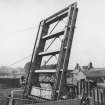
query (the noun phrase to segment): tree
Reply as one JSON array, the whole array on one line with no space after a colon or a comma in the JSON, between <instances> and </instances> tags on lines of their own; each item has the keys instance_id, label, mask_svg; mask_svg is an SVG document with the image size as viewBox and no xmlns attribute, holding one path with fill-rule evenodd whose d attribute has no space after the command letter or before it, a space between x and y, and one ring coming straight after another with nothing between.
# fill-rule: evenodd
<instances>
[{"instance_id":1,"label":"tree","mask_svg":"<svg viewBox=\"0 0 105 105\"><path fill-rule=\"evenodd\" d=\"M24 67L26 74L26 76L29 72L31 62L27 62Z\"/></svg>"}]
</instances>

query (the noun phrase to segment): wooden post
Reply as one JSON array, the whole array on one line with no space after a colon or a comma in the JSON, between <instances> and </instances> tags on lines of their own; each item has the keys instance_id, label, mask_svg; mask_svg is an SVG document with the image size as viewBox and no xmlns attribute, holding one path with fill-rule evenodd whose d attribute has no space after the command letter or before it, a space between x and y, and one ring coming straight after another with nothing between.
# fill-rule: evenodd
<instances>
[{"instance_id":1,"label":"wooden post","mask_svg":"<svg viewBox=\"0 0 105 105\"><path fill-rule=\"evenodd\" d=\"M103 91L103 102L105 105L105 88Z\"/></svg>"},{"instance_id":2,"label":"wooden post","mask_svg":"<svg viewBox=\"0 0 105 105\"><path fill-rule=\"evenodd\" d=\"M97 87L97 104L99 105L100 101L99 103L99 89Z\"/></svg>"},{"instance_id":3,"label":"wooden post","mask_svg":"<svg viewBox=\"0 0 105 105\"><path fill-rule=\"evenodd\" d=\"M101 91L101 105L103 105L104 104L103 99L103 93Z\"/></svg>"},{"instance_id":4,"label":"wooden post","mask_svg":"<svg viewBox=\"0 0 105 105\"><path fill-rule=\"evenodd\" d=\"M93 94L92 97L93 95L94 105L95 105L95 97L96 99L95 95L96 97L95 92L95 87L93 90Z\"/></svg>"}]
</instances>

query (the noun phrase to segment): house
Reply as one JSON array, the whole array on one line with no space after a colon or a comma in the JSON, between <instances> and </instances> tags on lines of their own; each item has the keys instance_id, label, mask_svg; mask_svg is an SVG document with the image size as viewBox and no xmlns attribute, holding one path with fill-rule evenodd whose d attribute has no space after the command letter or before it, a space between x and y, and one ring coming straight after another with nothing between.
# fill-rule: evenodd
<instances>
[{"instance_id":1,"label":"house","mask_svg":"<svg viewBox=\"0 0 105 105\"><path fill-rule=\"evenodd\" d=\"M89 80L94 80L98 83L105 83L105 68L93 68L89 70L88 71L86 74L86 78Z\"/></svg>"}]
</instances>

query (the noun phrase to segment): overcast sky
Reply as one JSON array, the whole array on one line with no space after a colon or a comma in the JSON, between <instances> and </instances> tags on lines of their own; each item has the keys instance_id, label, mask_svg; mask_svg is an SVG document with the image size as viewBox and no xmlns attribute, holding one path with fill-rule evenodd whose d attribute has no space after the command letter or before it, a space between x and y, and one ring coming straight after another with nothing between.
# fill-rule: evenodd
<instances>
[{"instance_id":1,"label":"overcast sky","mask_svg":"<svg viewBox=\"0 0 105 105\"><path fill-rule=\"evenodd\" d=\"M34 46L34 43L36 35L39 22L43 19L64 8L73 2L73 0L0 0L0 66L4 65L19 66L23 67L25 63L29 61L30 59L31 58L27 59L26 60L15 65L10 64L14 63L19 60L32 54L32 50ZM105 67L105 0L80 0L78 3L78 7L79 9L77 21L74 38L73 43L71 56L70 63L74 67L75 63L80 63L80 65L87 65L91 60L95 66L98 67Z\"/></svg>"}]
</instances>

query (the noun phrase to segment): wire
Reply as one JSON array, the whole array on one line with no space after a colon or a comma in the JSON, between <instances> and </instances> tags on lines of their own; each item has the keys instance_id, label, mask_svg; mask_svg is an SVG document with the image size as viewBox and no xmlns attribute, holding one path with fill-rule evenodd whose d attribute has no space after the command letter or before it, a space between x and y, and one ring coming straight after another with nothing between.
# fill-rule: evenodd
<instances>
[{"instance_id":1,"label":"wire","mask_svg":"<svg viewBox=\"0 0 105 105\"><path fill-rule=\"evenodd\" d=\"M34 30L32 29L38 28L40 22L36 24L37 25L32 26L22 29L15 31L18 32L23 32L29 30Z\"/></svg>"},{"instance_id":2,"label":"wire","mask_svg":"<svg viewBox=\"0 0 105 105\"><path fill-rule=\"evenodd\" d=\"M19 60L18 60L13 63L7 66L12 66L17 64L25 60L32 56L32 54L29 55ZM20 30L19 32L26 31L26 30L29 30L35 27L28 27L27 29ZM18 31L17 32L18 32Z\"/></svg>"},{"instance_id":3,"label":"wire","mask_svg":"<svg viewBox=\"0 0 105 105\"><path fill-rule=\"evenodd\" d=\"M23 29L18 30L15 32L23 32L28 30L32 30L36 28L38 27L36 27L32 26L34 27L30 27Z\"/></svg>"},{"instance_id":4,"label":"wire","mask_svg":"<svg viewBox=\"0 0 105 105\"><path fill-rule=\"evenodd\" d=\"M23 61L32 56L32 54L31 54L27 56L19 60L18 60L13 63L7 66L12 66L17 64Z\"/></svg>"},{"instance_id":5,"label":"wire","mask_svg":"<svg viewBox=\"0 0 105 105\"><path fill-rule=\"evenodd\" d=\"M25 60L30 57L32 57L32 54L29 55L21 59L16 61L13 63L7 66L12 66L21 62ZM35 29L35 27L38 28L38 24L35 26L26 28L26 29L15 31L17 32L21 32L32 29Z\"/></svg>"}]
</instances>

